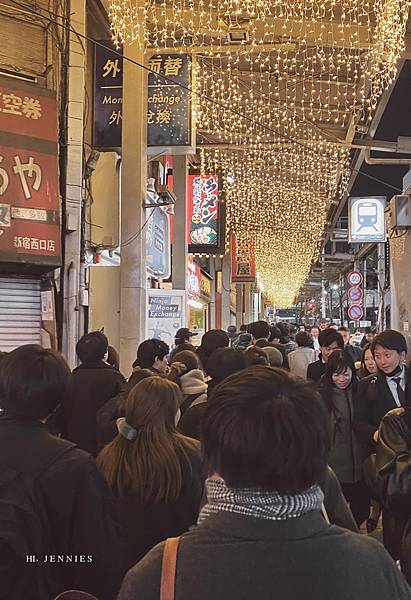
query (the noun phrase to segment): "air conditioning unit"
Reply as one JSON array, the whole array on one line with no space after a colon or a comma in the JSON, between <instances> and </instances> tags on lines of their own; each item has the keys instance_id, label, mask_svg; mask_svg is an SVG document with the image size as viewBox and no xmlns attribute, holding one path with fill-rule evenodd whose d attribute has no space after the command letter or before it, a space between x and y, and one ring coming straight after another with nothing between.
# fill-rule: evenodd
<instances>
[{"instance_id":1,"label":"air conditioning unit","mask_svg":"<svg viewBox=\"0 0 411 600\"><path fill-rule=\"evenodd\" d=\"M411 228L411 196L407 194L405 195L397 195L392 198L390 203L391 215L391 228L399 230L403 230Z\"/></svg>"}]
</instances>

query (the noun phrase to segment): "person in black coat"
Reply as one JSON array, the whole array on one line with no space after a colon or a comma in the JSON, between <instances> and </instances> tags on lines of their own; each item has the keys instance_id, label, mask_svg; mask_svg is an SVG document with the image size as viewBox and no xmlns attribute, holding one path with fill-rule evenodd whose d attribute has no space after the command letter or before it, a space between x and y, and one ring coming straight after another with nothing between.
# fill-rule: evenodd
<instances>
[{"instance_id":1,"label":"person in black coat","mask_svg":"<svg viewBox=\"0 0 411 600\"><path fill-rule=\"evenodd\" d=\"M35 345L27 345L14 350L0 364L0 403L3 410L0 423L0 597L9 600L49 600L67 589L81 589L97 596L101 600L112 600L116 595L123 573L118 558L121 550L119 528L110 491L97 469L93 458L71 443L50 434L43 423L68 392L71 378L70 370L62 357L54 352ZM25 483L24 492L30 501L27 509L34 512L35 520L23 518L26 514L19 481ZM19 511L4 512L14 501L19 503ZM36 557L36 565L25 560L26 555ZM57 563L56 555L68 557Z\"/></svg>"},{"instance_id":2,"label":"person in black coat","mask_svg":"<svg viewBox=\"0 0 411 600\"><path fill-rule=\"evenodd\" d=\"M348 359L352 362L355 367L355 362L360 362L362 358L362 351L360 347L350 344L350 333L347 327L341 325L338 329L339 334L342 336L344 344L344 350L347 355Z\"/></svg>"},{"instance_id":3,"label":"person in black coat","mask_svg":"<svg viewBox=\"0 0 411 600\"><path fill-rule=\"evenodd\" d=\"M357 388L357 380L353 364L343 350L339 350L332 353L327 363L327 367L319 388L330 416L331 432L331 449L328 462L336 474L341 484L342 490L357 523L358 527L368 518L370 509L370 496L364 480L363 470L364 452L352 429L354 396Z\"/></svg>"},{"instance_id":4,"label":"person in black coat","mask_svg":"<svg viewBox=\"0 0 411 600\"><path fill-rule=\"evenodd\" d=\"M334 351L339 350L343 350L343 340L340 334L333 329L328 328L320 332L319 337L319 343L321 352L318 360L308 365L307 370L307 379L318 383L326 371L326 365L329 358Z\"/></svg>"},{"instance_id":5,"label":"person in black coat","mask_svg":"<svg viewBox=\"0 0 411 600\"><path fill-rule=\"evenodd\" d=\"M293 378L285 370L262 366L255 366L230 377L216 389L208 405L203 424L202 446L209 476L206 483L207 503L202 509L197 526L181 536L179 540L175 579L169 582L179 600L240 600L247 599L270 600L274 598L290 600L346 600L350 598L381 600L411 600L411 592L403 577L386 551L376 540L327 524L321 513L323 494L318 484L326 468L329 445L327 415L313 385ZM163 543L158 545L127 573L117 600L159 600L164 548Z\"/></svg>"},{"instance_id":6,"label":"person in black coat","mask_svg":"<svg viewBox=\"0 0 411 600\"><path fill-rule=\"evenodd\" d=\"M97 463L116 498L116 504L123 528L125 549L122 562L127 569L137 562L153 547L159 542L187 531L197 520L203 490L204 478L199 443L178 433L175 424L182 396L178 385L160 376L146 377L132 389L126 400L124 417L117 420L118 436L99 453Z\"/></svg>"},{"instance_id":7,"label":"person in black coat","mask_svg":"<svg viewBox=\"0 0 411 600\"><path fill-rule=\"evenodd\" d=\"M378 373L360 380L354 408L354 430L369 455L375 451L376 442L378 438L378 429L382 419L386 413L395 408L403 406L405 401L405 385L407 373L404 363L407 351L406 340L402 334L393 330L386 330L376 336L371 346L374 358L378 368Z\"/></svg>"},{"instance_id":8,"label":"person in black coat","mask_svg":"<svg viewBox=\"0 0 411 600\"><path fill-rule=\"evenodd\" d=\"M84 335L76 345L76 352L82 364L73 371L72 393L63 404L62 411L62 436L75 443L82 449L96 457L98 451L96 430L97 413L104 404L125 388L126 382L122 374L106 363L108 344L107 338L103 333L95 331Z\"/></svg>"},{"instance_id":9,"label":"person in black coat","mask_svg":"<svg viewBox=\"0 0 411 600\"><path fill-rule=\"evenodd\" d=\"M411 406L408 401L406 408L398 408L388 412L383 418L379 430L375 461L376 473L376 481L380 500L383 507L383 539L385 547L395 559L400 559L402 570L410 584L411 582L411 433Z\"/></svg>"}]
</instances>

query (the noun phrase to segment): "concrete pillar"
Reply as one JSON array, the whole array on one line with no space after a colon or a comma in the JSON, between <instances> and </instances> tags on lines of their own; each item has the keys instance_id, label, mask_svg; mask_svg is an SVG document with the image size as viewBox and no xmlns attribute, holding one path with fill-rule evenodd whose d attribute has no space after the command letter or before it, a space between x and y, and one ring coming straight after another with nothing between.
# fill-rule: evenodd
<instances>
[{"instance_id":1,"label":"concrete pillar","mask_svg":"<svg viewBox=\"0 0 411 600\"><path fill-rule=\"evenodd\" d=\"M240 326L244 323L243 308L243 286L239 284L236 284L236 323L237 331L239 330Z\"/></svg>"},{"instance_id":2,"label":"concrete pillar","mask_svg":"<svg viewBox=\"0 0 411 600\"><path fill-rule=\"evenodd\" d=\"M221 319L221 328L226 331L230 323L230 294L231 272L231 253L226 253L222 261L222 295L221 310L222 314Z\"/></svg>"},{"instance_id":3,"label":"concrete pillar","mask_svg":"<svg viewBox=\"0 0 411 600\"><path fill-rule=\"evenodd\" d=\"M188 165L187 156L174 156L173 163L173 184L176 197L175 214L173 222L172 275L172 283L173 289L186 290L186 272L187 270L186 263L188 251L187 228L187 216L186 201L187 185Z\"/></svg>"},{"instance_id":4,"label":"concrete pillar","mask_svg":"<svg viewBox=\"0 0 411 600\"><path fill-rule=\"evenodd\" d=\"M146 234L144 225L146 218L145 210L142 205L145 200L147 177L147 127L146 123L147 101L147 72L128 60L124 60L123 85L122 157L121 176L121 239L120 294L120 368L125 375L130 373L138 345L146 337L147 283L145 252L145 244ZM137 41L133 45L124 47L124 56L144 65L144 54Z\"/></svg>"},{"instance_id":5,"label":"concrete pillar","mask_svg":"<svg viewBox=\"0 0 411 600\"><path fill-rule=\"evenodd\" d=\"M213 330L216 326L216 276L215 261L215 257L211 255L210 260L210 274L213 278L211 284L211 297L209 307L209 328Z\"/></svg>"},{"instance_id":6,"label":"concrete pillar","mask_svg":"<svg viewBox=\"0 0 411 600\"><path fill-rule=\"evenodd\" d=\"M85 57L81 39L76 37L74 33L70 32L70 42L68 62L67 121L67 130L66 134L67 144L66 197L66 228L64 266L64 313L62 351L65 356L70 367L75 367L77 363L75 347L78 340L85 331L80 331L80 325L84 320L79 318L83 309L80 305L79 292L80 288L81 266L80 260L81 236L82 193L83 183L83 116L85 65ZM85 0L72 0L70 8L70 26L79 33L85 35L86 31L86 5Z\"/></svg>"},{"instance_id":7,"label":"concrete pillar","mask_svg":"<svg viewBox=\"0 0 411 600\"><path fill-rule=\"evenodd\" d=\"M243 284L244 304L244 314L245 324L248 324L252 322L252 284Z\"/></svg>"},{"instance_id":8,"label":"concrete pillar","mask_svg":"<svg viewBox=\"0 0 411 600\"><path fill-rule=\"evenodd\" d=\"M386 328L385 323L385 282L386 278L385 255L385 243L379 243L377 247L377 251L378 261L377 265L378 281L378 287L379 309L377 323L378 329L382 331Z\"/></svg>"}]
</instances>

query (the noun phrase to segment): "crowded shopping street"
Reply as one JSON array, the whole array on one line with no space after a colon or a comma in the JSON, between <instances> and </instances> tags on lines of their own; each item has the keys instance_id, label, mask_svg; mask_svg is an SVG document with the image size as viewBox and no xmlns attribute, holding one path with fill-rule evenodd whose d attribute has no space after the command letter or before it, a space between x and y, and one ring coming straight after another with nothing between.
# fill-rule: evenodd
<instances>
[{"instance_id":1,"label":"crowded shopping street","mask_svg":"<svg viewBox=\"0 0 411 600\"><path fill-rule=\"evenodd\" d=\"M0 0L0 547L0 600L411 600L411 0Z\"/></svg>"}]
</instances>

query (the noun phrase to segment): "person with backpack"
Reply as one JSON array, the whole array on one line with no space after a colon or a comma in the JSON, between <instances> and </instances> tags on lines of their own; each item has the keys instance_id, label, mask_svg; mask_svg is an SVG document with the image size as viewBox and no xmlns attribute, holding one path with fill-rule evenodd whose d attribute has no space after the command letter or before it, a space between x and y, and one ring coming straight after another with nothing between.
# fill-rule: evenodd
<instances>
[{"instance_id":1,"label":"person with backpack","mask_svg":"<svg viewBox=\"0 0 411 600\"><path fill-rule=\"evenodd\" d=\"M93 458L70 442L49 434L44 423L69 393L72 375L63 358L55 352L36 345L26 345L14 350L0 362L0 403L3 410L0 421L0 600L49 600L65 590L80 589L95 595L101 600L112 600L118 589L123 572L118 560L121 548L119 526L116 520L113 500L109 489L97 469Z\"/></svg>"},{"instance_id":2,"label":"person with backpack","mask_svg":"<svg viewBox=\"0 0 411 600\"><path fill-rule=\"evenodd\" d=\"M180 406L181 419L189 408L207 401L207 384L205 381L204 373L200 367L200 361L198 357L194 352L188 351L180 351L172 358L171 369L168 378L179 385L183 395L183 400Z\"/></svg>"}]
</instances>

